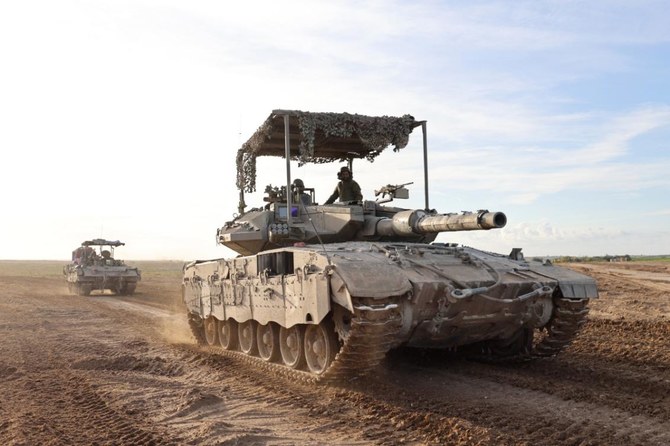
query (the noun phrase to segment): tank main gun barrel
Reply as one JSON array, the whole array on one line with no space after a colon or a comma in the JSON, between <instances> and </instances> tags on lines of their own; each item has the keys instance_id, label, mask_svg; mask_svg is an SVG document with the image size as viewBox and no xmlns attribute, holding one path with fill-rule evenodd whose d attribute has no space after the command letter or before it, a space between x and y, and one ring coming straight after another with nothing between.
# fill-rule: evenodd
<instances>
[{"instance_id":1,"label":"tank main gun barrel","mask_svg":"<svg viewBox=\"0 0 670 446\"><path fill-rule=\"evenodd\" d=\"M461 231L474 230L485 230L505 227L507 221L505 213L499 212L491 212L487 211L470 212L462 214L448 214L432 216L427 216L419 220L415 225L418 232L427 232L431 233L436 232Z\"/></svg>"},{"instance_id":2,"label":"tank main gun barrel","mask_svg":"<svg viewBox=\"0 0 670 446\"><path fill-rule=\"evenodd\" d=\"M499 212L490 212L486 209L475 212L465 212L461 214L451 214L431 215L422 210L407 210L396 213L392 218L383 219L377 222L377 231L380 235L391 236L397 236L474 230L485 230L505 227L507 221L505 213Z\"/></svg>"}]
</instances>

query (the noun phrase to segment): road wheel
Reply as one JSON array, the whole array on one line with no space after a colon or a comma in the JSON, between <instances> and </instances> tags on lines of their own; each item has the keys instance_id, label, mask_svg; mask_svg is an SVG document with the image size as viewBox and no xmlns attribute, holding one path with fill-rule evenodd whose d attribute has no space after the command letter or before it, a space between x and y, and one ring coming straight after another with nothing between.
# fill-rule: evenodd
<instances>
[{"instance_id":1,"label":"road wheel","mask_svg":"<svg viewBox=\"0 0 670 446\"><path fill-rule=\"evenodd\" d=\"M231 319L228 319L223 321L219 321L218 326L218 332L219 342L222 347L227 350L235 350L238 345L238 327L236 321Z\"/></svg>"},{"instance_id":2,"label":"road wheel","mask_svg":"<svg viewBox=\"0 0 670 446\"><path fill-rule=\"evenodd\" d=\"M240 346L240 350L246 354L255 356L257 353L257 347L256 336L255 321L250 320L238 324L238 337Z\"/></svg>"},{"instance_id":3,"label":"road wheel","mask_svg":"<svg viewBox=\"0 0 670 446\"><path fill-rule=\"evenodd\" d=\"M259 356L266 361L271 362L277 362L281 355L279 344L279 330L277 324L270 322L266 325L257 324L257 333L256 333Z\"/></svg>"},{"instance_id":4,"label":"road wheel","mask_svg":"<svg viewBox=\"0 0 670 446\"><path fill-rule=\"evenodd\" d=\"M328 320L324 320L317 325L308 325L305 331L305 338L304 343L305 357L309 370L313 373L318 375L324 373L328 368L336 356L338 349L338 345L335 331L332 323Z\"/></svg>"},{"instance_id":5,"label":"road wheel","mask_svg":"<svg viewBox=\"0 0 670 446\"><path fill-rule=\"evenodd\" d=\"M218 329L217 324L218 320L212 316L210 316L204 320L204 329L205 339L208 345L212 346L217 344L218 339L217 335Z\"/></svg>"},{"instance_id":6,"label":"road wheel","mask_svg":"<svg viewBox=\"0 0 670 446\"><path fill-rule=\"evenodd\" d=\"M90 295L92 288L93 287L89 284L79 283L81 284L77 284L77 291L78 295L82 296L86 296Z\"/></svg>"},{"instance_id":7,"label":"road wheel","mask_svg":"<svg viewBox=\"0 0 670 446\"><path fill-rule=\"evenodd\" d=\"M294 325L293 327L289 328L280 327L279 334L280 351L284 364L295 369L302 369L305 364L304 339L304 331L302 326L298 325Z\"/></svg>"}]
</instances>

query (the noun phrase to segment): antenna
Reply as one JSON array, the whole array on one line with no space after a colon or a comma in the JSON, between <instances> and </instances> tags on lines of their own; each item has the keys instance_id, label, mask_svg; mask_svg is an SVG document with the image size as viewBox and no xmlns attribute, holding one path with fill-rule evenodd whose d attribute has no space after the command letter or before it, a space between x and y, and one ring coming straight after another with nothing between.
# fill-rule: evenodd
<instances>
[{"instance_id":1,"label":"antenna","mask_svg":"<svg viewBox=\"0 0 670 446\"><path fill-rule=\"evenodd\" d=\"M309 221L316 235L318 240L321 245L326 258L329 265L332 265L331 259L325 246L316 227L313 222L311 215L306 208L302 200L298 199L297 201L301 204L300 205L305 213L308 217L308 221Z\"/></svg>"}]
</instances>

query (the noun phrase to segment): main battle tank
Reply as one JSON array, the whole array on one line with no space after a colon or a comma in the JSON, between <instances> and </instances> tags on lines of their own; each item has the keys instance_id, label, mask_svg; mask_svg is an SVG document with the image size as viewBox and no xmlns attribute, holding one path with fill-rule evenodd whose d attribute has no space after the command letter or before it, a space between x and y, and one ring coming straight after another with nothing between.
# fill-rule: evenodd
<instances>
[{"instance_id":1,"label":"main battle tank","mask_svg":"<svg viewBox=\"0 0 670 446\"><path fill-rule=\"evenodd\" d=\"M505 256L454 244L433 242L440 232L499 229L506 225L506 215L485 210L441 215L428 207L427 186L425 209L407 209L386 205L395 198L408 198L407 185L388 185L375 192L379 200L320 205L305 205L291 188L290 162L286 162L287 186L266 188L266 206L245 211L244 192L255 191L255 157L277 155L304 163L346 160L351 168L353 158L373 159L386 148L403 149L413 128L421 126L424 132L424 163L427 158L425 124L407 115L399 118L276 110L238 152L238 187L240 191L240 215L217 230L217 241L241 254L235 258L192 262L185 265L182 289L191 329L199 342L242 357L255 366L293 378L310 381L342 380L374 369L389 350L400 346L443 349L464 349L482 359L499 360L553 356L571 342L586 319L588 300L598 296L595 280L546 261L525 260L519 248Z\"/></svg>"},{"instance_id":2,"label":"main battle tank","mask_svg":"<svg viewBox=\"0 0 670 446\"><path fill-rule=\"evenodd\" d=\"M81 246L72 252L72 262L64 266L63 271L66 278L70 293L86 296L94 290L103 291L107 289L122 295L132 295L135 291L137 284L141 279L141 274L138 268L126 265L124 261L114 258L114 248L125 245L124 243L117 240L93 239L82 242Z\"/></svg>"}]
</instances>

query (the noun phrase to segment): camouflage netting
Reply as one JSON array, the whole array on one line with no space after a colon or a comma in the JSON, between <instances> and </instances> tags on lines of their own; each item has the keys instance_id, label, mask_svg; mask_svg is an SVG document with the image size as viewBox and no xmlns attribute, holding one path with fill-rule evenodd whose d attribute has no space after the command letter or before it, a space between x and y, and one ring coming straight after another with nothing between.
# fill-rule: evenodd
<instances>
[{"instance_id":1,"label":"camouflage netting","mask_svg":"<svg viewBox=\"0 0 670 446\"><path fill-rule=\"evenodd\" d=\"M236 183L239 190L246 192L254 192L256 189L256 155L245 151L243 149L239 149L236 157L237 173L237 178Z\"/></svg>"},{"instance_id":2,"label":"camouflage netting","mask_svg":"<svg viewBox=\"0 0 670 446\"><path fill-rule=\"evenodd\" d=\"M273 113L238 151L236 160L237 168L237 187L244 192L254 192L256 188L256 157L261 156L284 156L284 126L283 117L286 113L290 118L291 147L298 147L297 153L292 153L291 157L302 165L306 163L320 163L342 161L352 158L364 158L371 161L390 145L395 152L403 148L408 144L409 135L416 126L420 125L412 116L392 117L387 116L375 117L344 113L317 113L297 111L281 111L281 113Z\"/></svg>"}]
</instances>

